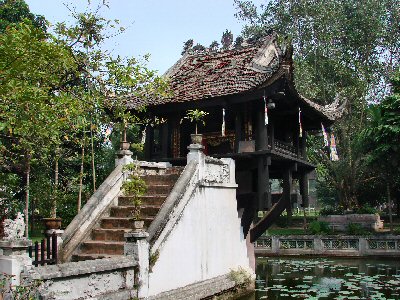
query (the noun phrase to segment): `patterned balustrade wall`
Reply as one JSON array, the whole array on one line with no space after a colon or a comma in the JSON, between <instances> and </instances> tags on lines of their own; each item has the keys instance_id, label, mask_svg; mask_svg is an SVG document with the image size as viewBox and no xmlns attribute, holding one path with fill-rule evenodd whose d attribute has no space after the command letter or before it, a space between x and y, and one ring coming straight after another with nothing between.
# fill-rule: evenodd
<instances>
[{"instance_id":1,"label":"patterned balustrade wall","mask_svg":"<svg viewBox=\"0 0 400 300\"><path fill-rule=\"evenodd\" d=\"M318 236L305 235L301 236L262 236L254 243L256 255L272 256L279 255L311 255L344 256L400 256L400 236L373 236L369 237L349 236Z\"/></svg>"}]
</instances>

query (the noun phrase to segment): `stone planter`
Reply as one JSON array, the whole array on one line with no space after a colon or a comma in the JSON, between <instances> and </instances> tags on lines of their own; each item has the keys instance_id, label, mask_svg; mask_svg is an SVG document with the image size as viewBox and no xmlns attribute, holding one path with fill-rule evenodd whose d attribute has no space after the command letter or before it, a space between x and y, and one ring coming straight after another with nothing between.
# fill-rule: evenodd
<instances>
[{"instance_id":1,"label":"stone planter","mask_svg":"<svg viewBox=\"0 0 400 300\"><path fill-rule=\"evenodd\" d=\"M46 231L49 230L61 229L61 225L62 219L60 218L43 218L42 220L45 227Z\"/></svg>"},{"instance_id":2,"label":"stone planter","mask_svg":"<svg viewBox=\"0 0 400 300\"><path fill-rule=\"evenodd\" d=\"M351 224L358 224L364 228L369 229L378 230L383 229L383 222L378 214L346 214L342 215L335 215L319 216L317 220L328 223L331 228L338 231L346 231L350 223Z\"/></svg>"},{"instance_id":3,"label":"stone planter","mask_svg":"<svg viewBox=\"0 0 400 300\"><path fill-rule=\"evenodd\" d=\"M202 142L202 134L191 134L191 138L192 144L200 144L201 146Z\"/></svg>"},{"instance_id":4,"label":"stone planter","mask_svg":"<svg viewBox=\"0 0 400 300\"><path fill-rule=\"evenodd\" d=\"M120 145L121 149L122 150L129 150L130 148L130 143L129 143L125 141L123 141L123 143L122 141Z\"/></svg>"},{"instance_id":5,"label":"stone planter","mask_svg":"<svg viewBox=\"0 0 400 300\"><path fill-rule=\"evenodd\" d=\"M144 226L144 221L142 220L133 220L133 232L139 232L143 230Z\"/></svg>"}]
</instances>

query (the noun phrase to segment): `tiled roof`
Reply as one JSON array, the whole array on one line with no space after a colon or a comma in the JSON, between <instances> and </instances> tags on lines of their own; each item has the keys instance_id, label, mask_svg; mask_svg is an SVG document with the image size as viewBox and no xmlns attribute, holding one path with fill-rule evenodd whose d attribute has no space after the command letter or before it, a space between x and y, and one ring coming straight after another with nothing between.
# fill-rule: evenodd
<instances>
[{"instance_id":1,"label":"tiled roof","mask_svg":"<svg viewBox=\"0 0 400 300\"><path fill-rule=\"evenodd\" d=\"M285 73L282 68L283 64L287 64L289 58L290 72L292 72L291 51L285 53L276 45L276 36L272 34L265 37L254 44L248 44L240 48L212 51L205 51L197 52L192 50L184 54L182 58L163 75L169 80L173 95L169 97L148 97L140 99L135 97L126 100L128 109L133 109L144 106L153 106L170 103L179 103L242 93L259 88L275 75L281 76ZM320 105L298 94L292 81L293 75L289 74L291 85L300 102L321 114L327 119L333 121L343 113L344 104L339 109L338 100L327 106Z\"/></svg>"},{"instance_id":2,"label":"tiled roof","mask_svg":"<svg viewBox=\"0 0 400 300\"><path fill-rule=\"evenodd\" d=\"M275 42L275 36L268 36L256 44L245 46L239 49L233 49L205 52L191 52L184 54L182 58L172 67L168 70L164 76L169 79L173 96L168 98L131 99L127 107L131 108L144 105L153 105L200 100L220 96L235 94L251 90L259 86L272 76L273 73L278 69L281 58L281 53Z\"/></svg>"}]
</instances>

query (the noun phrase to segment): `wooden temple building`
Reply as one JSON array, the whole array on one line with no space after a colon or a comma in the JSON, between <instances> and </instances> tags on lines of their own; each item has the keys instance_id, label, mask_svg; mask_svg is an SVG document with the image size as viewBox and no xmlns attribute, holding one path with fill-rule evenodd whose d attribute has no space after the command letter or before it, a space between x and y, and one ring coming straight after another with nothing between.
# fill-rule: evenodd
<instances>
[{"instance_id":1,"label":"wooden temple building","mask_svg":"<svg viewBox=\"0 0 400 300\"><path fill-rule=\"evenodd\" d=\"M203 134L204 154L215 157L229 157L235 159L236 171L238 209L243 208L242 223L245 233L249 232L252 242L257 239L286 208L290 214L293 201L297 201L292 192L293 179L298 179L303 206L308 204L308 184L307 175L316 167L307 160L306 141L308 132L321 129L321 122L327 127L341 114L342 109L335 103L328 106L321 106L301 96L296 90L293 79L292 47L280 48L277 44L275 35L271 34L253 43L245 43L237 47L226 45L224 50L205 50L197 51L189 49L175 65L169 69L165 75L169 80L173 93L172 97L141 100L131 99L128 103L128 108L133 109L140 105L146 105L148 114L165 122L146 127L145 158L150 161L167 161L175 165L185 165L191 135L195 130L195 125L184 118L188 110L198 109L209 113L204 119L205 125L199 123L199 133ZM277 196L271 194L270 179L282 179L283 193ZM267 212L263 218L258 218L258 211ZM224 133L221 127L224 122Z\"/></svg>"}]
</instances>

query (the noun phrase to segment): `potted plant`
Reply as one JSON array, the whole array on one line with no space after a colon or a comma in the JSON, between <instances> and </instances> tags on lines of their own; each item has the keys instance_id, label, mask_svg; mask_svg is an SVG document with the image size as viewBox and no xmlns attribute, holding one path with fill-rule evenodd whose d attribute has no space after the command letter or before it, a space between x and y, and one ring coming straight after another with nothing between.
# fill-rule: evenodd
<instances>
[{"instance_id":1,"label":"potted plant","mask_svg":"<svg viewBox=\"0 0 400 300\"><path fill-rule=\"evenodd\" d=\"M205 123L204 119L207 114L208 116L208 113L204 111L197 109L193 110L188 110L185 117L183 117L190 120L190 122L195 122L195 134L191 134L191 139L193 144L201 144L202 140L202 134L198 134L198 123L201 122L204 126L205 124Z\"/></svg>"},{"instance_id":2,"label":"potted plant","mask_svg":"<svg viewBox=\"0 0 400 300\"><path fill-rule=\"evenodd\" d=\"M139 167L132 163L125 166L123 170L127 170L131 172L127 180L123 182L121 189L123 190L123 195L131 197L133 206L131 213L133 221L133 230L138 231L142 230L145 222L141 218L141 207L142 203L140 197L144 195L147 191L147 186L145 182L142 178L139 173L138 168Z\"/></svg>"},{"instance_id":3,"label":"potted plant","mask_svg":"<svg viewBox=\"0 0 400 300\"><path fill-rule=\"evenodd\" d=\"M59 161L60 155L58 147L55 152L56 153L55 158L55 168L54 173L55 171L54 182L54 187L53 192L50 197L51 197L51 210L50 217L48 218L43 218L42 220L46 230L59 229L61 229L61 225L62 219L58 217L57 216L57 200L59 191L58 190L59 165Z\"/></svg>"}]
</instances>

